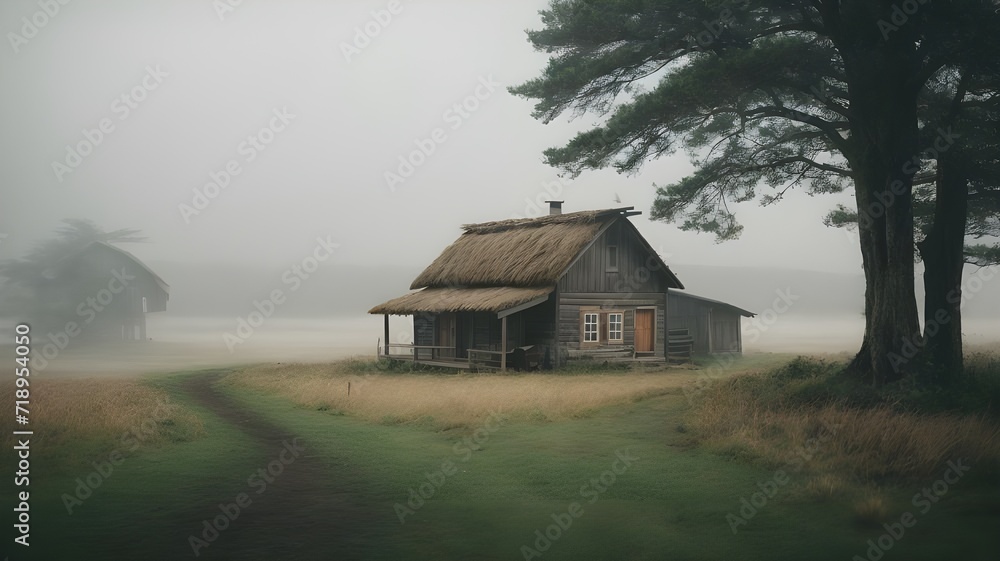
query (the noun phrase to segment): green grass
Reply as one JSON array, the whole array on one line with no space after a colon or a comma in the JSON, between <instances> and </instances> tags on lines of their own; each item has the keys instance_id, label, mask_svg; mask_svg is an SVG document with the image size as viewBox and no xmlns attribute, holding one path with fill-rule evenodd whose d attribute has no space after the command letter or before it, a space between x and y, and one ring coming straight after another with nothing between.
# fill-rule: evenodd
<instances>
[{"instance_id":1,"label":"green grass","mask_svg":"<svg viewBox=\"0 0 1000 561\"><path fill-rule=\"evenodd\" d=\"M351 509L349 518L336 521L353 536L337 546L283 543L281 528L252 529L221 538L200 559L523 559L522 545L533 547L536 529L543 531L575 501L585 512L541 556L545 559L845 559L865 555L866 541L883 533L876 527L858 526L851 494L820 499L802 491L809 478L798 473L734 535L725 518L774 474L774 468L734 459L698 445L683 425L691 406L680 391L595 411L585 417L563 421L507 420L475 453L453 448L478 427L443 429L434 423L369 423L341 414L296 406L282 399L225 386L241 403L309 443L308 454L327 467L316 502L336 497ZM212 498L224 499L246 488L246 475L274 455L247 440L239 430L181 397L178 386L186 374L156 378L151 382L203 416L206 436L193 440L140 448L70 517L58 496L72 489L74 479L93 470L85 464L38 466L42 478L32 490L33 548L39 559L189 559L186 536L196 531ZM997 490L971 479L958 482L885 556L885 561L951 558L960 543L962 559L992 559L998 545L995 530L1000 514ZM394 508L448 460L458 468L429 499L400 525ZM580 489L612 467L617 451L626 449L639 458L591 505ZM921 487L908 484L881 489L890 522L912 507L909 500ZM298 514L308 520L309 504Z\"/></svg>"},{"instance_id":2,"label":"green grass","mask_svg":"<svg viewBox=\"0 0 1000 561\"><path fill-rule=\"evenodd\" d=\"M452 449L470 430L439 431L415 425L382 426L302 408L293 408L279 399L246 393L235 394L249 406L316 443L317 454L346 460L354 475L340 482L364 496L384 542L390 541L410 559L521 559L520 546L533 543L535 529L543 530L573 502L580 502L585 512L543 556L548 559L708 559L739 557L743 559L805 558L848 559L865 548L865 541L880 534L855 525L853 504L849 499L818 501L794 490L808 482L805 477L795 478L733 536L725 517L739 508L741 497L755 493L757 482L772 478L773 470L726 459L708 451L691 447L690 438L675 428L688 405L679 393L600 411L592 417L556 423L507 422L465 461ZM958 487L929 513L892 554L909 559L936 559L950 550L939 538L945 534L965 541L970 558L989 545L985 530L996 521L995 513L982 517L983 509L996 508L997 500L976 495L982 489ZM454 462L460 470L400 526L392 505L406 502L408 491L426 481L425 473L437 470L446 459ZM611 467L618 449L627 449L640 458L592 505L580 493L581 487ZM907 509L912 489L884 490L897 514ZM393 558L373 542L366 552L368 558Z\"/></svg>"},{"instance_id":3,"label":"green grass","mask_svg":"<svg viewBox=\"0 0 1000 561\"><path fill-rule=\"evenodd\" d=\"M253 444L239 431L186 399L177 389L180 376L159 378L153 384L169 391L172 399L196 411L204 420L206 436L197 440L142 445L133 452L106 443L99 451L89 442L75 443L89 459L70 463L54 463L61 456L43 457L34 463L31 491L32 527L32 559L106 558L113 559L167 558L172 554L187 555L186 535L197 529L201 519L210 514L195 498L217 496L220 489L245 487L246 472L259 460ZM106 478L69 515L62 499L63 494L74 495L78 478L85 479L96 470L91 462L107 462L110 453L117 449L123 453L124 461Z\"/></svg>"}]
</instances>

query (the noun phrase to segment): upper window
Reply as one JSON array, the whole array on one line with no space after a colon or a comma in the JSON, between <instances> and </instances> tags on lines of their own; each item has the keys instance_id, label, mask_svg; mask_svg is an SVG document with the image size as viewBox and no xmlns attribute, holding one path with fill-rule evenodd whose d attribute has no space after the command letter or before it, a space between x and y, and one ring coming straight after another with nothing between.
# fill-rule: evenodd
<instances>
[{"instance_id":1,"label":"upper window","mask_svg":"<svg viewBox=\"0 0 1000 561\"><path fill-rule=\"evenodd\" d=\"M595 313L586 313L584 316L584 342L599 342L599 314Z\"/></svg>"},{"instance_id":2,"label":"upper window","mask_svg":"<svg viewBox=\"0 0 1000 561\"><path fill-rule=\"evenodd\" d=\"M617 246L607 246L607 271L618 271L618 250Z\"/></svg>"},{"instance_id":3,"label":"upper window","mask_svg":"<svg viewBox=\"0 0 1000 561\"><path fill-rule=\"evenodd\" d=\"M623 317L623 313L608 313L608 338L609 342L621 342L623 339L622 333Z\"/></svg>"}]
</instances>

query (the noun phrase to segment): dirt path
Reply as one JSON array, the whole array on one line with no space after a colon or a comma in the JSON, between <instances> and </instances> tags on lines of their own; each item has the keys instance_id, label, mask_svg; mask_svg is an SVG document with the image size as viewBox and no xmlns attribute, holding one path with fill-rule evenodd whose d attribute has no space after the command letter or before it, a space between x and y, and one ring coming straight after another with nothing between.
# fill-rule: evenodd
<instances>
[{"instance_id":1,"label":"dirt path","mask_svg":"<svg viewBox=\"0 0 1000 561\"><path fill-rule=\"evenodd\" d=\"M336 468L314 456L305 440L249 410L218 390L216 383L225 372L212 372L190 377L181 387L194 401L235 426L260 445L259 459L245 468L244 478L257 471L271 469L272 481L262 488L263 478L258 477L251 487L246 480L231 488L219 489L216 496L200 498L206 518L220 515L219 503L232 503L239 492L247 493L252 501L209 546L200 549L198 559L357 559L357 545L365 527L362 504L358 497L332 490L331 485Z\"/></svg>"}]
</instances>

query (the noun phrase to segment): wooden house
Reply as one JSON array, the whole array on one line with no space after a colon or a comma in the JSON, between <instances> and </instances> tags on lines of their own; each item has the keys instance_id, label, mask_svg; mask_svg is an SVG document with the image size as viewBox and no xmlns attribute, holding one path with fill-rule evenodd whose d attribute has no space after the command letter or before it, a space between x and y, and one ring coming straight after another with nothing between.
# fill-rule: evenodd
<instances>
[{"instance_id":1,"label":"wooden house","mask_svg":"<svg viewBox=\"0 0 1000 561\"><path fill-rule=\"evenodd\" d=\"M125 340L146 340L146 313L165 311L169 297L169 287L166 282L135 256L124 250L103 242L92 242L79 251L65 258L48 270L37 288L43 299L59 304L58 309L67 309L73 320L81 326L81 336L86 339Z\"/></svg>"},{"instance_id":2,"label":"wooden house","mask_svg":"<svg viewBox=\"0 0 1000 561\"><path fill-rule=\"evenodd\" d=\"M573 357L626 358L634 360L663 361L667 359L668 289L684 289L680 281L628 219L639 214L631 207L561 214L561 201L550 201L550 214L541 218L508 220L463 226L464 233L412 282L410 293L373 307L368 313L385 315L384 344L380 349L385 356L445 366L472 366L483 363L505 369L510 362L519 367L556 366ZM413 315L413 344L389 344L389 315Z\"/></svg>"}]
</instances>

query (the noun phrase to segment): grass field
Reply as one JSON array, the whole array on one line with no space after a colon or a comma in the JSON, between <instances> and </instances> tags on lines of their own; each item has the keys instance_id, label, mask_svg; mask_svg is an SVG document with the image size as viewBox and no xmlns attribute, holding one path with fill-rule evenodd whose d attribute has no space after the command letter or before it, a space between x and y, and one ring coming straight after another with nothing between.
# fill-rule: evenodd
<instances>
[{"instance_id":1,"label":"grass field","mask_svg":"<svg viewBox=\"0 0 1000 561\"><path fill-rule=\"evenodd\" d=\"M995 418L961 413L922 416L883 406L864 417L843 404L785 398L819 392L804 374L780 399L760 399L774 381L764 373L792 360L791 356L750 356L704 376L708 368L496 376L380 371L362 360L323 365L266 365L230 371L188 372L136 382L63 381L34 388L49 404L33 461L32 556L10 558L215 559L838 559L869 558L868 550L885 559L994 559L1000 543L995 530L1000 519ZM254 500L195 556L190 540L243 491ZM260 495L247 477L279 459L283 443L294 439L305 448ZM68 515L64 499L117 452L125 459ZM147 422L147 437L132 451L120 435ZM949 462L964 460L971 467L956 480L949 472ZM916 522L911 528L899 522L907 512ZM858 466L886 466L882 471L858 470Z\"/></svg>"}]
</instances>

